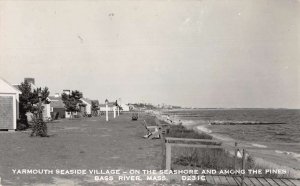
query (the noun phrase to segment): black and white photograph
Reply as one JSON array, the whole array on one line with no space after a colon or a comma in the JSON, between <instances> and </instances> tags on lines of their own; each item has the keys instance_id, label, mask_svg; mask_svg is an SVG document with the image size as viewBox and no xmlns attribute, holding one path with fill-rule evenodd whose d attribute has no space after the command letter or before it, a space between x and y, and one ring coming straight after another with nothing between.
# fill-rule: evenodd
<instances>
[{"instance_id":1,"label":"black and white photograph","mask_svg":"<svg viewBox=\"0 0 300 186\"><path fill-rule=\"evenodd\" d=\"M0 186L184 186L300 186L300 0L0 0Z\"/></svg>"}]
</instances>

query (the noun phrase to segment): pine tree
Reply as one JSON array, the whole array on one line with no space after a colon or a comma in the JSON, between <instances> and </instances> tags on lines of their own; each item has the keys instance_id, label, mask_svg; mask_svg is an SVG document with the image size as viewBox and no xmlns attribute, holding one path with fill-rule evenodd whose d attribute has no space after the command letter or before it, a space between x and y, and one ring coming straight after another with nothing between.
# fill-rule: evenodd
<instances>
[{"instance_id":1,"label":"pine tree","mask_svg":"<svg viewBox=\"0 0 300 186\"><path fill-rule=\"evenodd\" d=\"M92 114L93 116L97 116L98 114L99 107L97 103L94 101L92 101L92 108L91 106Z\"/></svg>"},{"instance_id":2,"label":"pine tree","mask_svg":"<svg viewBox=\"0 0 300 186\"><path fill-rule=\"evenodd\" d=\"M38 104L39 100L38 96L38 92L41 92L42 97L41 98L42 103L46 103L47 104L49 103L47 99L50 93L47 87L46 87L42 89L41 87L36 89L32 91L32 88L30 84L26 81L24 82L22 82L20 86L19 84L19 90L22 92L19 97L19 111L21 123L26 125L26 128L30 127L29 126L27 119L26 113L29 112L35 113L38 111L38 107L36 105Z\"/></svg>"},{"instance_id":3,"label":"pine tree","mask_svg":"<svg viewBox=\"0 0 300 186\"><path fill-rule=\"evenodd\" d=\"M27 119L26 113L31 111L33 108L32 100L33 94L31 90L31 85L26 81L24 82L22 82L20 86L19 84L19 90L22 92L19 97L19 106L20 122L25 125L27 129L29 126Z\"/></svg>"}]
</instances>

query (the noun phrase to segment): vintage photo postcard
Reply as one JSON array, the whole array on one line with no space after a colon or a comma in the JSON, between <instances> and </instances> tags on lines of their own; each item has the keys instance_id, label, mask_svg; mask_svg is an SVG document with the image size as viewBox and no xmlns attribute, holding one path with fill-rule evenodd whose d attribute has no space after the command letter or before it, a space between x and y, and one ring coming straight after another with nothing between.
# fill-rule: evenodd
<instances>
[{"instance_id":1,"label":"vintage photo postcard","mask_svg":"<svg viewBox=\"0 0 300 186\"><path fill-rule=\"evenodd\" d=\"M294 0L73 0L0 0L0 186L30 185L37 186L73 186L77 185L124 186L177 186L215 185L300 186L300 0Z\"/></svg>"}]
</instances>

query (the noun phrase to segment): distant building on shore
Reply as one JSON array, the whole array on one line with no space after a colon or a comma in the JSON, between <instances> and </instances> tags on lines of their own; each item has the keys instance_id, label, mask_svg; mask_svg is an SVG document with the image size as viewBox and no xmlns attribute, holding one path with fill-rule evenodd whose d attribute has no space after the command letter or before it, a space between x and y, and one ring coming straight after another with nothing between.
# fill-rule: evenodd
<instances>
[{"instance_id":1,"label":"distant building on shore","mask_svg":"<svg viewBox=\"0 0 300 186\"><path fill-rule=\"evenodd\" d=\"M120 107L121 105L122 111L130 111L130 106L126 104L121 104Z\"/></svg>"}]
</instances>

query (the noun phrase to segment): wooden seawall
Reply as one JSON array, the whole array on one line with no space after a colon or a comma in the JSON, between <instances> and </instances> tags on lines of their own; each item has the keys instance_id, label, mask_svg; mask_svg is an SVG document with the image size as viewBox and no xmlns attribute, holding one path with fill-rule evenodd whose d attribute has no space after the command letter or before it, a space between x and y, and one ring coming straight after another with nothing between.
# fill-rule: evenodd
<instances>
[{"instance_id":1,"label":"wooden seawall","mask_svg":"<svg viewBox=\"0 0 300 186\"><path fill-rule=\"evenodd\" d=\"M206 182L211 184L218 185L223 185L238 186L242 185L249 186L300 186L300 180L295 179L277 178L273 178L253 177L244 177L244 178L243 182L241 176L237 176L211 175L206 175Z\"/></svg>"}]
</instances>

